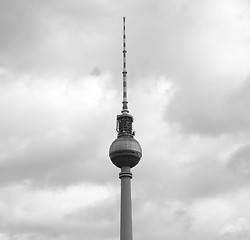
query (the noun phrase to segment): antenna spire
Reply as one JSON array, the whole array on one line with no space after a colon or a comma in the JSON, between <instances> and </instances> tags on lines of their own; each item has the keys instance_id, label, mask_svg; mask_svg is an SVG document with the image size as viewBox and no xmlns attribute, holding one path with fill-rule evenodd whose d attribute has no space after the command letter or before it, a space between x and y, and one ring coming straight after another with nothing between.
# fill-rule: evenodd
<instances>
[{"instance_id":1,"label":"antenna spire","mask_svg":"<svg viewBox=\"0 0 250 240\"><path fill-rule=\"evenodd\" d=\"M122 113L126 113L130 112L128 110L127 91L127 79L126 62L126 41L125 24L125 17L123 17L123 52L123 73L122 71L123 77L123 96L122 109Z\"/></svg>"}]
</instances>

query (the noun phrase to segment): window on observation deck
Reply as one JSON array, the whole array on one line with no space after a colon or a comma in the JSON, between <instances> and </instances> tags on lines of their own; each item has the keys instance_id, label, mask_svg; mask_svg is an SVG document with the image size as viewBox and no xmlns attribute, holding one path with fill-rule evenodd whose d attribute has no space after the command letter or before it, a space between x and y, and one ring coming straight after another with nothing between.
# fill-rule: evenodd
<instances>
[{"instance_id":1,"label":"window on observation deck","mask_svg":"<svg viewBox=\"0 0 250 240\"><path fill-rule=\"evenodd\" d=\"M129 117L123 117L119 119L118 120L118 132L121 133L125 133L132 134L132 119Z\"/></svg>"}]
</instances>

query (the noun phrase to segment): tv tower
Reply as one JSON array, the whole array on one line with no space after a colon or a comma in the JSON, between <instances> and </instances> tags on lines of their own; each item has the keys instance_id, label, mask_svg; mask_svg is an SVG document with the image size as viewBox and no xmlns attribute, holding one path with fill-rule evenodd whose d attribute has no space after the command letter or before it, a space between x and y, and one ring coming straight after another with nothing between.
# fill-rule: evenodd
<instances>
[{"instance_id":1,"label":"tv tower","mask_svg":"<svg viewBox=\"0 0 250 240\"><path fill-rule=\"evenodd\" d=\"M119 176L121 180L121 197L120 220L120 240L133 240L132 225L132 219L131 196L131 185L132 173L130 169L137 165L142 155L142 150L140 145L134 137L135 133L132 127L133 120L133 116L129 114L128 106L127 93L127 82L126 59L126 46L125 23L125 17L123 17L123 73L122 71L123 79L123 94L122 109L121 114L117 115L117 119L116 130L118 134L117 137L110 146L109 153L110 158L113 164L121 169Z\"/></svg>"}]
</instances>

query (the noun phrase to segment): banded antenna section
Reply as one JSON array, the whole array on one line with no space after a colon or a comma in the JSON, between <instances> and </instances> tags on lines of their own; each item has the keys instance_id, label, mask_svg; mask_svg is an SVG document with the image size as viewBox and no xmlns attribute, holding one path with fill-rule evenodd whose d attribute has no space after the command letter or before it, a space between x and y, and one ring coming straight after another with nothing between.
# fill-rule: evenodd
<instances>
[{"instance_id":1,"label":"banded antenna section","mask_svg":"<svg viewBox=\"0 0 250 240\"><path fill-rule=\"evenodd\" d=\"M127 91L127 79L126 62L126 41L125 24L125 17L123 17L123 52L123 73L122 71L123 77L123 96L122 109L122 113L129 113L128 108Z\"/></svg>"}]
</instances>

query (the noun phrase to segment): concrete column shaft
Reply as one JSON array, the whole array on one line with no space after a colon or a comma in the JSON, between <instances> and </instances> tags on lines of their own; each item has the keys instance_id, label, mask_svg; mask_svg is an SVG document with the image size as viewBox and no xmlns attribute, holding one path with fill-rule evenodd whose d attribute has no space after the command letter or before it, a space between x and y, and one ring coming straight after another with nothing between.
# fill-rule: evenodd
<instances>
[{"instance_id":1,"label":"concrete column shaft","mask_svg":"<svg viewBox=\"0 0 250 240\"><path fill-rule=\"evenodd\" d=\"M133 240L132 227L132 216L131 197L131 182L132 174L130 171L130 167L122 167L119 176L121 180L121 206L120 225L120 240Z\"/></svg>"}]
</instances>

